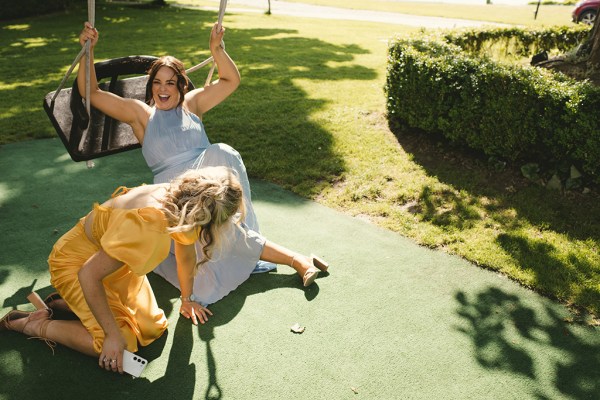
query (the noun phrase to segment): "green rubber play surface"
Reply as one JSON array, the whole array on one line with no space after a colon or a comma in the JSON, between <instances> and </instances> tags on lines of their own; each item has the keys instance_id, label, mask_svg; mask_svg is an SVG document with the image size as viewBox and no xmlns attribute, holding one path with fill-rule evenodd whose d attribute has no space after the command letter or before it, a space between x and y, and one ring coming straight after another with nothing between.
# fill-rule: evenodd
<instances>
[{"instance_id":1,"label":"green rubber play surface","mask_svg":"<svg viewBox=\"0 0 600 400\"><path fill-rule=\"evenodd\" d=\"M315 253L330 262L330 273L317 278L316 284L306 289L290 268L281 265L276 272L253 276L238 289L210 308L215 315L200 329L178 315L178 291L153 273L149 276L158 300L170 319L168 334L138 353L151 361L141 377L135 380L99 369L96 360L59 346L54 354L44 343L12 332L0 332L0 399L340 399L594 399L600 395L600 337L598 328L572 323L570 312L563 306L526 289L501 276L472 265L459 258L418 246L401 236L295 196L270 183L254 180L252 194L263 233L271 240L304 253ZM14 308L32 309L24 297L33 289L44 295L51 291L46 262L52 244L98 201L102 201L119 185L134 186L152 180L139 150L99 159L93 169L71 161L59 140L48 139L1 146L0 151L0 315ZM291 333L290 327L297 322L306 328L303 334Z\"/></svg>"}]
</instances>

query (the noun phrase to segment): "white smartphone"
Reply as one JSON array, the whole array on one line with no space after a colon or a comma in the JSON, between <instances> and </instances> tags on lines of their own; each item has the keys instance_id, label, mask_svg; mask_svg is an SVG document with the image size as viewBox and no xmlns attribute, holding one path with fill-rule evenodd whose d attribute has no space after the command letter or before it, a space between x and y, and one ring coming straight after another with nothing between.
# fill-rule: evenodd
<instances>
[{"instance_id":1,"label":"white smartphone","mask_svg":"<svg viewBox=\"0 0 600 400\"><path fill-rule=\"evenodd\" d=\"M126 350L124 350L123 357L123 371L135 377L139 377L144 369L148 364L147 360L137 355Z\"/></svg>"}]
</instances>

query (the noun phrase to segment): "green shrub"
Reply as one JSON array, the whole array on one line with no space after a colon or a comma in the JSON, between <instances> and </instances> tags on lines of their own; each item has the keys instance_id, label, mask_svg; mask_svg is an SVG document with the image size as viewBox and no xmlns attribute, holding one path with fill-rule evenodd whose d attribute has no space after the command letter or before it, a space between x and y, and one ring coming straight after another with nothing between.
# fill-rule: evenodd
<instances>
[{"instance_id":1,"label":"green shrub","mask_svg":"<svg viewBox=\"0 0 600 400\"><path fill-rule=\"evenodd\" d=\"M462 37L460 33L447 33L442 36L417 39L396 39L390 44L386 88L388 117L391 125L405 124L432 133L439 133L456 143L464 144L489 156L498 157L514 162L537 162L556 165L568 163L576 166L594 181L600 184L600 121L596 114L600 108L600 89L586 81L580 82L544 69L498 62L486 56L482 50L485 44L495 41L516 43L521 51L547 49L553 46L566 49L558 38L565 37L565 42L576 43L575 37L584 37L587 32L577 28L569 30L558 29L551 32L525 32L515 29L481 31L480 35L468 30Z\"/></svg>"},{"instance_id":2,"label":"green shrub","mask_svg":"<svg viewBox=\"0 0 600 400\"><path fill-rule=\"evenodd\" d=\"M509 28L475 29L470 29L458 31L449 31L443 35L443 40L448 43L456 44L471 55L489 55L492 49L500 49L504 50L502 55L509 55L528 56L544 50L556 50L562 53L569 51L586 38L590 30L590 26L576 25L574 26L559 26L548 29L524 29L516 27Z\"/></svg>"}]
</instances>

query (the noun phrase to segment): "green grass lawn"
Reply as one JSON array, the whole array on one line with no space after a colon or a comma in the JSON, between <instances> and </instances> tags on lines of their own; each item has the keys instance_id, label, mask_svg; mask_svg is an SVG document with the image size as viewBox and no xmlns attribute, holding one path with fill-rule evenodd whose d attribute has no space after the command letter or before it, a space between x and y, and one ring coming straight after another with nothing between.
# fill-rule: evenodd
<instances>
[{"instance_id":1,"label":"green grass lawn","mask_svg":"<svg viewBox=\"0 0 600 400\"><path fill-rule=\"evenodd\" d=\"M480 4L451 4L432 1L428 3L404 1L372 0L368 1L358 0L285 0L290 2L307 3L326 6L394 12L410 14L486 21L502 23L526 25L564 25L570 23L572 6L552 5L541 5L534 20L534 13L536 9L536 5L515 6L499 4L487 4L482 0Z\"/></svg>"},{"instance_id":2,"label":"green grass lawn","mask_svg":"<svg viewBox=\"0 0 600 400\"><path fill-rule=\"evenodd\" d=\"M540 5L537 16L534 20L535 5L512 6L508 5L484 4L484 0L479 4L451 4L432 1L428 3L404 1L374 0L284 0L288 2L303 3L324 6L354 9L392 12L428 16L476 20L500 23L537 26L560 25L566 25L571 24L571 12L574 6L552 5ZM177 0L170 2L175 3L202 6L218 6L219 0ZM234 0L230 0L229 7L243 7ZM261 3L261 9L267 10L267 0ZM272 0L272 7L276 9L276 1Z\"/></svg>"},{"instance_id":3,"label":"green grass lawn","mask_svg":"<svg viewBox=\"0 0 600 400\"><path fill-rule=\"evenodd\" d=\"M242 85L232 97L204 117L211 141L229 143L242 153L251 176L274 182L299 194L397 232L424 245L459 255L483 267L495 270L566 303L579 305L596 313L600 312L600 207L597 194L555 193L525 182L509 169L498 173L484 162L437 141L428 141L411 131L391 133L386 121L384 90L387 40L396 34L407 35L417 30L383 24L337 21L334 25L315 20L263 14L229 13L225 16L227 50L237 62L242 75ZM55 89L78 51L77 36L87 11L82 9L63 14L0 23L0 76L0 145L32 138L56 136L41 106L44 95ZM135 54L174 54L190 65L208 57L208 33L217 13L177 9L140 9L111 5L98 5L95 22L102 36L96 52L97 60ZM204 81L206 70L191 75L196 83ZM364 243L376 253L377 243ZM110 163L110 157L98 162Z\"/></svg>"}]
</instances>

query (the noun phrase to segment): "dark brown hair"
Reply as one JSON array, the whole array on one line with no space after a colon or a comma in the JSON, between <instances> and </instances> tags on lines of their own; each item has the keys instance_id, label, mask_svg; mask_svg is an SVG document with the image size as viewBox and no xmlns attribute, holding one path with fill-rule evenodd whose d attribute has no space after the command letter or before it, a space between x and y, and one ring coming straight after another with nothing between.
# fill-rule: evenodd
<instances>
[{"instance_id":1,"label":"dark brown hair","mask_svg":"<svg viewBox=\"0 0 600 400\"><path fill-rule=\"evenodd\" d=\"M161 67L165 66L173 70L177 78L177 85L180 96L178 106L181 106L184 100L184 97L187 92L189 81L183 63L175 57L169 56L163 56L153 62L148 72L149 77L146 86L145 102L149 105L153 105L152 85L157 73Z\"/></svg>"}]
</instances>

